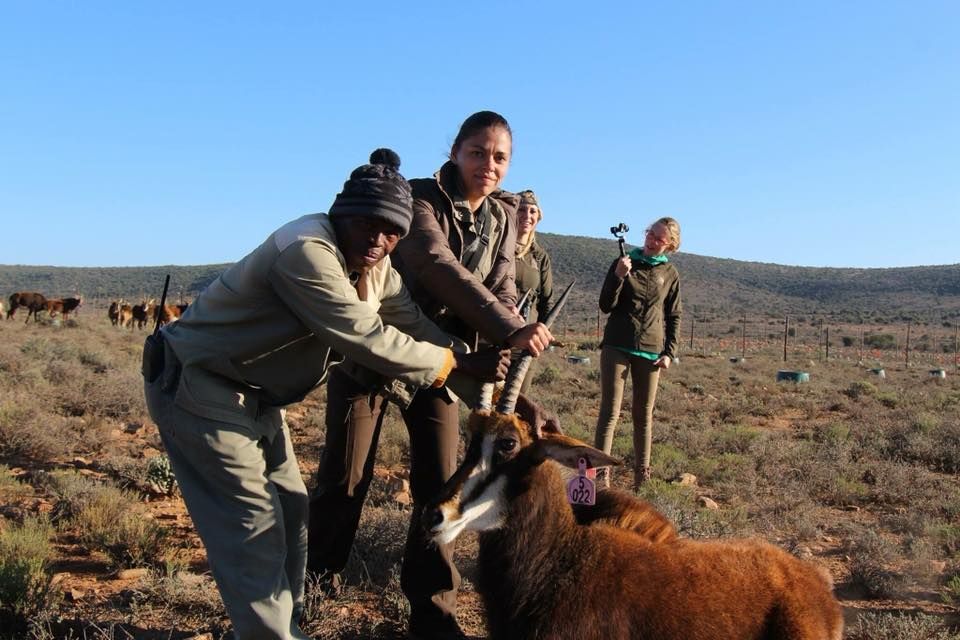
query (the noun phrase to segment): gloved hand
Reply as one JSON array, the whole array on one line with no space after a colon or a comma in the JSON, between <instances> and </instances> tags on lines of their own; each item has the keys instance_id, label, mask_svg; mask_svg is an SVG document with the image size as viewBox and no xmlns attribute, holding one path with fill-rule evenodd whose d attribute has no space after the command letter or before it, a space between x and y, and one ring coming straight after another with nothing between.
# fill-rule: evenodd
<instances>
[{"instance_id":1,"label":"gloved hand","mask_svg":"<svg viewBox=\"0 0 960 640\"><path fill-rule=\"evenodd\" d=\"M488 347L469 354L454 353L454 370L470 376L485 382L492 382L504 380L510 365L510 350L493 347Z\"/></svg>"}]
</instances>

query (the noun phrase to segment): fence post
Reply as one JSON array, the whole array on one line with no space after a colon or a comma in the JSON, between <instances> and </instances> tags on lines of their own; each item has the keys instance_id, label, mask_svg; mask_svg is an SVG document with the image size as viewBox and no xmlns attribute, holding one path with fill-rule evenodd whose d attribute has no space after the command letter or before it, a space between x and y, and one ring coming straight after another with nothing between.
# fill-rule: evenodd
<instances>
[{"instance_id":1,"label":"fence post","mask_svg":"<svg viewBox=\"0 0 960 640\"><path fill-rule=\"evenodd\" d=\"M742 317L741 345L741 357L745 359L746 353L746 314L744 313Z\"/></svg>"},{"instance_id":2,"label":"fence post","mask_svg":"<svg viewBox=\"0 0 960 640\"><path fill-rule=\"evenodd\" d=\"M787 358L787 345L788 341L789 321L789 317L787 314L785 317L784 331L783 344L783 361L786 362Z\"/></svg>"},{"instance_id":3,"label":"fence post","mask_svg":"<svg viewBox=\"0 0 960 640\"><path fill-rule=\"evenodd\" d=\"M910 341L911 333L911 323L908 323L907 328L905 350L905 367L909 368Z\"/></svg>"}]
</instances>

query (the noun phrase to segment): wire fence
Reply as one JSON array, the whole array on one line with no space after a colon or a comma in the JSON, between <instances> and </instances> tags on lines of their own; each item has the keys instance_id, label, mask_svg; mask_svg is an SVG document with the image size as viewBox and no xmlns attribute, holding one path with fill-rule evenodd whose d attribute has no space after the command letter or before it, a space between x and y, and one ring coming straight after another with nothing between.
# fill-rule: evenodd
<instances>
[{"instance_id":1,"label":"wire fence","mask_svg":"<svg viewBox=\"0 0 960 640\"><path fill-rule=\"evenodd\" d=\"M680 354L726 356L733 358L772 357L788 363L838 360L858 362L874 366L922 366L960 371L960 326L956 323L926 324L906 322L895 324L861 324L838 321L827 318L785 316L776 318L745 315L724 318L686 313L682 322L680 340ZM561 326L561 332L579 334L582 340L601 339L605 317L598 313L593 327L581 323Z\"/></svg>"}]
</instances>

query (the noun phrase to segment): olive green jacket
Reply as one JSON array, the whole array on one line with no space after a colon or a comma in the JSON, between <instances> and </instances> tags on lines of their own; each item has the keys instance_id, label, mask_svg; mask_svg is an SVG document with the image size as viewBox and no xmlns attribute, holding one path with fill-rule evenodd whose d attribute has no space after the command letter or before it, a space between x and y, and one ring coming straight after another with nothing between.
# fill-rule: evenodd
<instances>
[{"instance_id":1,"label":"olive green jacket","mask_svg":"<svg viewBox=\"0 0 960 640\"><path fill-rule=\"evenodd\" d=\"M673 264L669 262L653 265L637 260L633 260L631 271L622 280L615 275L616 259L609 269L601 290L599 304L602 311L610 314L604 332L603 345L661 354L674 358L677 354L682 308L679 275Z\"/></svg>"},{"instance_id":2,"label":"olive green jacket","mask_svg":"<svg viewBox=\"0 0 960 640\"><path fill-rule=\"evenodd\" d=\"M553 280L551 258L544 248L534 239L528 251L524 256L516 258L516 284L519 298L529 291L531 296L528 303L530 310L527 321L531 323L545 317L550 308L553 295Z\"/></svg>"}]
</instances>

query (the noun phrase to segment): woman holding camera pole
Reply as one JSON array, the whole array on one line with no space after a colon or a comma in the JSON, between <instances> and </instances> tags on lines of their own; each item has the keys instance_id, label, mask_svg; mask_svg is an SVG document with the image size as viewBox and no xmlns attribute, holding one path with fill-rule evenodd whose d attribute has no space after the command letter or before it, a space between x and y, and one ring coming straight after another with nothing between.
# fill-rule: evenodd
<instances>
[{"instance_id":1,"label":"woman holding camera pole","mask_svg":"<svg viewBox=\"0 0 960 640\"><path fill-rule=\"evenodd\" d=\"M596 432L595 446L610 454L621 405L625 382L629 373L632 380L633 392L632 405L634 454L634 489L650 478L650 461L653 415L660 370L669 368L676 355L682 310L679 274L667 257L680 247L680 227L675 219L663 216L647 228L643 247L634 249L613 262L603 284L599 301L601 310L610 314L603 336L601 358L601 403ZM610 485L610 468L600 470L599 480L605 487Z\"/></svg>"}]
</instances>

